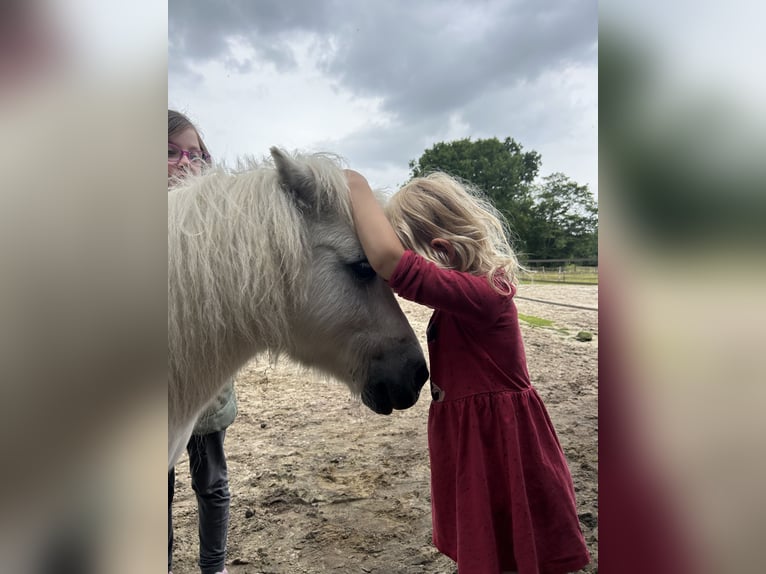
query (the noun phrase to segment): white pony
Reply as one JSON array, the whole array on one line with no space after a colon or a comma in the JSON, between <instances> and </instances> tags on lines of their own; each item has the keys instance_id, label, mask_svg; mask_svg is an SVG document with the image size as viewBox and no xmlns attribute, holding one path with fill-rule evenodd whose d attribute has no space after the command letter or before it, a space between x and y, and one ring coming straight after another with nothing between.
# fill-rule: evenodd
<instances>
[{"instance_id":1,"label":"white pony","mask_svg":"<svg viewBox=\"0 0 766 574\"><path fill-rule=\"evenodd\" d=\"M243 364L259 353L268 352L273 359L284 353L296 361L341 380L373 411L383 414L413 406L429 373L418 340L387 285L371 269L355 234L346 179L336 159L322 154L290 156L277 148L271 148L272 162L252 162L236 171L217 169L178 185L168 193L168 462L171 469L184 449L198 415Z\"/></svg>"}]
</instances>

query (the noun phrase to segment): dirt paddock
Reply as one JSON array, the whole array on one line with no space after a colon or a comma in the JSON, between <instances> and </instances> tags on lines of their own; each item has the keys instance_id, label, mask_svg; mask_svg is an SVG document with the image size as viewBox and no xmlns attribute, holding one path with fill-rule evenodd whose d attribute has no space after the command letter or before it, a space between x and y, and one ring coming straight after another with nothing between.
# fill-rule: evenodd
<instances>
[{"instance_id":1,"label":"dirt paddock","mask_svg":"<svg viewBox=\"0 0 766 574\"><path fill-rule=\"evenodd\" d=\"M227 432L226 442L232 498L227 563L230 574L312 574L328 572L371 574L455 574L455 564L432 547L426 424L430 397L427 383L416 406L387 417L376 415L352 397L344 385L315 379L286 362L271 367L263 360L250 362L237 376L239 415ZM593 561L582 572L597 573L598 551L598 460L597 456L598 312L517 299L518 313L553 321L553 325L543 327L521 322L531 377L548 409L570 465L574 481L581 524ZM196 503L190 481L186 455L176 467L174 574L199 573L196 563L198 548ZM598 286L546 285L521 285L518 296L594 308L598 306ZM401 304L425 350L425 329L431 310L402 299ZM581 343L574 337L580 330L593 333L593 340Z\"/></svg>"}]
</instances>

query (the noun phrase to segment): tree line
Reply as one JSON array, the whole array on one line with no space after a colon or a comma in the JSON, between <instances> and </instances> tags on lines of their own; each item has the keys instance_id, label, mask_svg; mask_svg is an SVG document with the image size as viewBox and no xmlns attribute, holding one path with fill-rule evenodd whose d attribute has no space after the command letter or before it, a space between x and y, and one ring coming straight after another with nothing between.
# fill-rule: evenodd
<instances>
[{"instance_id":1,"label":"tree line","mask_svg":"<svg viewBox=\"0 0 766 574\"><path fill-rule=\"evenodd\" d=\"M472 140L468 138L447 142L440 142L424 152L420 158L409 162L412 177L418 177L439 169L474 185L484 192L508 221L512 235L511 240L522 261L538 259L598 258L598 206L587 185L580 185L562 173L553 173L537 181L541 163L541 155L534 151L524 151L522 146L510 137L502 141L497 138Z\"/></svg>"}]
</instances>

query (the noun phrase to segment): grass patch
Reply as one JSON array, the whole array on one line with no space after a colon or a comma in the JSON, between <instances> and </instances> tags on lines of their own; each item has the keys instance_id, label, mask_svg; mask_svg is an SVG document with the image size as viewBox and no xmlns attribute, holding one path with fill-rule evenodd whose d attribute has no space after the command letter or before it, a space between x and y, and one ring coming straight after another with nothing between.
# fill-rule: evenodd
<instances>
[{"instance_id":1,"label":"grass patch","mask_svg":"<svg viewBox=\"0 0 766 574\"><path fill-rule=\"evenodd\" d=\"M550 327L554 325L554 322L549 320L533 316L526 315L519 313L518 316L520 320L522 320L531 325L541 327Z\"/></svg>"}]
</instances>

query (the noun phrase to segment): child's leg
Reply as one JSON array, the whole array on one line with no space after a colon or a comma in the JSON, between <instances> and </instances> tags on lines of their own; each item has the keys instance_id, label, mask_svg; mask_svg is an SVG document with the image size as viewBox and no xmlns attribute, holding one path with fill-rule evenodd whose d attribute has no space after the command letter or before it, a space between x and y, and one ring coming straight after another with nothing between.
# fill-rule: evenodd
<instances>
[{"instance_id":1,"label":"child's leg","mask_svg":"<svg viewBox=\"0 0 766 574\"><path fill-rule=\"evenodd\" d=\"M202 574L222 572L224 570L229 514L230 496L224 446L225 430L201 436L193 436L189 444L190 465L192 477L192 486L197 498L199 513L200 560Z\"/></svg>"},{"instance_id":2,"label":"child's leg","mask_svg":"<svg viewBox=\"0 0 766 574\"><path fill-rule=\"evenodd\" d=\"M175 477L174 468L171 468L168 474L168 572L170 572L172 560L173 540L172 511L172 504L174 496L174 487Z\"/></svg>"}]
</instances>

